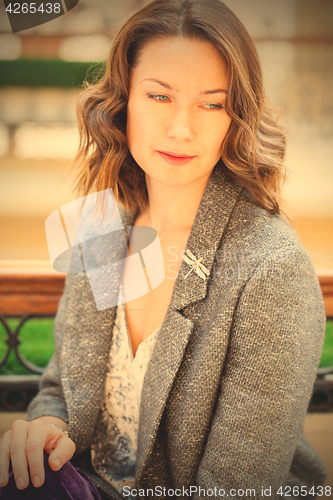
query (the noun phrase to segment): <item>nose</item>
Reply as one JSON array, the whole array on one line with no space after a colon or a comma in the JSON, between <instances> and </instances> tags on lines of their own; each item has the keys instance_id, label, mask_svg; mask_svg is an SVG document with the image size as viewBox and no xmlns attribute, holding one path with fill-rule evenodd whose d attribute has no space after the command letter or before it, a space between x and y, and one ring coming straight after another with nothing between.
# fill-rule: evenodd
<instances>
[{"instance_id":1,"label":"nose","mask_svg":"<svg viewBox=\"0 0 333 500\"><path fill-rule=\"evenodd\" d=\"M168 138L174 139L182 141L188 141L192 140L194 136L193 125L193 119L190 111L187 107L183 106L176 106L173 111L168 123L167 130L167 134Z\"/></svg>"}]
</instances>

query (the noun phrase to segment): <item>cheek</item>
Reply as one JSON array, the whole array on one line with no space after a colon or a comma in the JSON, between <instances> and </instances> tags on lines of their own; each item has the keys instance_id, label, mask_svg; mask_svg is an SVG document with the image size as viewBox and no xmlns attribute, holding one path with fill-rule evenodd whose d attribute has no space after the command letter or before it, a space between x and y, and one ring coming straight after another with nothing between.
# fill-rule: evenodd
<instances>
[{"instance_id":1,"label":"cheek","mask_svg":"<svg viewBox=\"0 0 333 500\"><path fill-rule=\"evenodd\" d=\"M129 103L127 111L127 126L126 131L127 143L131 153L135 147L140 140L140 135L142 131L140 121L140 115L137 111L135 107L130 105Z\"/></svg>"},{"instance_id":2,"label":"cheek","mask_svg":"<svg viewBox=\"0 0 333 500\"><path fill-rule=\"evenodd\" d=\"M213 154L217 151L218 152L221 150L224 139L226 135L231 124L231 120L228 116L228 118L221 123L221 122L216 123L213 127L211 127L209 131L207 129L206 132L207 144L209 144Z\"/></svg>"},{"instance_id":3,"label":"cheek","mask_svg":"<svg viewBox=\"0 0 333 500\"><path fill-rule=\"evenodd\" d=\"M150 116L144 108L140 109L139 105L134 106L128 106L127 123L127 135L128 141L132 141L141 142L148 138L156 128L156 124L154 122L154 116Z\"/></svg>"},{"instance_id":4,"label":"cheek","mask_svg":"<svg viewBox=\"0 0 333 500\"><path fill-rule=\"evenodd\" d=\"M222 146L222 144L229 129L232 121L230 117L228 115L225 120L221 129L220 142L221 148Z\"/></svg>"}]
</instances>

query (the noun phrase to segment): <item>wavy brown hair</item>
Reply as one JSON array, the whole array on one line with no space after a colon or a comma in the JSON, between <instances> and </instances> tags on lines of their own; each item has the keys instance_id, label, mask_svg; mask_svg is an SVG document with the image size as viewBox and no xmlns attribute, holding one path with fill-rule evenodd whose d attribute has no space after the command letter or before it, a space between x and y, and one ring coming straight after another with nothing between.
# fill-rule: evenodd
<instances>
[{"instance_id":1,"label":"wavy brown hair","mask_svg":"<svg viewBox=\"0 0 333 500\"><path fill-rule=\"evenodd\" d=\"M81 196L112 188L116 201L120 201L129 210L139 208L140 212L145 210L149 201L144 172L134 160L127 146L126 135L127 106L129 95L131 69L138 63L140 53L146 44L162 37L183 37L208 41L216 47L227 63L230 83L226 99L226 110L232 121L222 146L222 166L227 177L237 184L245 187L254 198L254 203L273 214L281 214L289 218L281 209L281 189L286 176L284 164L285 148L285 133L277 123L275 111L265 102L260 63L253 41L245 28L232 11L219 0L155 0L127 20L114 39L106 64L103 76L94 84L86 84L79 98L77 112L80 137L80 146L73 164L76 171L75 190Z\"/></svg>"}]
</instances>

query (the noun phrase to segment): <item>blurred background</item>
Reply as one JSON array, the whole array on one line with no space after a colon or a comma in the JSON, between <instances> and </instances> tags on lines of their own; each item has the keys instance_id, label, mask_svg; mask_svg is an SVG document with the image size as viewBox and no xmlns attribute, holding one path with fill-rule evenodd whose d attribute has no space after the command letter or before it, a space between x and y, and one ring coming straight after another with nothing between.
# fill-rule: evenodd
<instances>
[{"instance_id":1,"label":"blurred background","mask_svg":"<svg viewBox=\"0 0 333 500\"><path fill-rule=\"evenodd\" d=\"M73 179L68 174L68 166L77 149L78 139L75 111L77 97L88 69L91 73L108 53L114 34L126 19L149 2L145 0L80 0L78 5L64 15L42 25L13 34L5 9L4 1L0 0L0 309L0 313L15 317L23 314L54 315L63 285L63 280L48 282L47 275L59 275L51 267L45 235L45 220L52 212L75 198L71 189ZM289 175L284 187L284 196L295 228L311 256L323 290L328 318L333 316L333 79L333 0L224 0L236 14L254 39L262 64L267 97L273 104L284 109L282 121L288 131L287 164ZM326 413L308 413L303 433L323 458L329 473L326 485L333 485L333 386L331 381L331 392L327 391ZM36 345L40 343L42 359L34 358L34 363L44 367L54 350L52 335L53 324L52 320L37 342L28 328L21 334L32 355L36 355ZM333 365L333 322L326 333L325 345L331 345L324 367ZM15 330L18 324L14 318L1 333L3 354L6 349L6 335ZM12 419L18 418L17 414L3 414L0 434L10 427ZM6 411L24 406L2 400ZM14 280L16 276L30 275L28 280ZM33 288L35 296L26 299ZM14 387L22 389L22 380ZM46 277L38 281L37 276Z\"/></svg>"},{"instance_id":2,"label":"blurred background","mask_svg":"<svg viewBox=\"0 0 333 500\"><path fill-rule=\"evenodd\" d=\"M127 18L148 2L144 0L80 0L79 4L66 14L43 25L13 34L5 11L4 3L0 1L0 230L1 237L0 265L11 272L12 267L50 267L44 227L46 217L60 206L72 200L71 178L66 175L69 162L75 153L78 139L75 112L76 99L83 79L90 64L102 61L108 52L114 33ZM333 126L333 0L226 0L226 4L235 12L253 37L261 59L268 99L284 109L283 121L288 131L287 164L290 174L284 188L284 195L299 234L310 254L319 273L333 272L333 183L332 166Z\"/></svg>"}]
</instances>

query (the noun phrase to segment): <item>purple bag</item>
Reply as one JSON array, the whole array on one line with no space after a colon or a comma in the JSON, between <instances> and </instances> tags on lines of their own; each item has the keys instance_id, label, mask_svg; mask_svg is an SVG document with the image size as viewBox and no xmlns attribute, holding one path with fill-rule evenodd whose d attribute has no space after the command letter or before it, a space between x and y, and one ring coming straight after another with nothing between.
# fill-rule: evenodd
<instances>
[{"instance_id":1,"label":"purple bag","mask_svg":"<svg viewBox=\"0 0 333 500\"><path fill-rule=\"evenodd\" d=\"M95 486L82 470L74 466L68 461L60 470L55 472L51 470L48 464L48 455L44 453L45 481L41 487L35 488L30 481L28 487L23 490L17 490L12 470L10 469L9 481L7 485L0 489L0 499L3 500L102 500Z\"/></svg>"}]
</instances>

